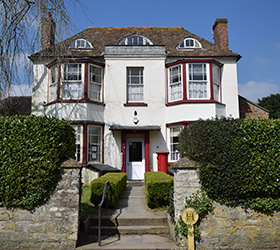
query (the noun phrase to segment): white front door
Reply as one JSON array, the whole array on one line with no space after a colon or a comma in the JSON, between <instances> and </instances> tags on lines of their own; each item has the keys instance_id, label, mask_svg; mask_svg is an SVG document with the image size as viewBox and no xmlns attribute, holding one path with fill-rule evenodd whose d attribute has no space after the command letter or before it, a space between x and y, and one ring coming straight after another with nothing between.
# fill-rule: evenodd
<instances>
[{"instance_id":1,"label":"white front door","mask_svg":"<svg viewBox=\"0 0 280 250\"><path fill-rule=\"evenodd\" d=\"M145 166L144 142L144 139L140 138L128 138L126 144L126 168L127 178L130 180L144 180Z\"/></svg>"}]
</instances>

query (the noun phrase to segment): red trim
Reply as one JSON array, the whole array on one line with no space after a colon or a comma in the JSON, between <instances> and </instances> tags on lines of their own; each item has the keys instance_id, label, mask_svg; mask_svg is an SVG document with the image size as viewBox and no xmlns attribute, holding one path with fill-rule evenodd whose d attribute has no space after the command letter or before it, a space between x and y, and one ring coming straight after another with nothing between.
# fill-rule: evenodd
<instances>
[{"instance_id":1,"label":"red trim","mask_svg":"<svg viewBox=\"0 0 280 250\"><path fill-rule=\"evenodd\" d=\"M87 124L83 124L83 158L82 162L84 166L87 165Z\"/></svg>"},{"instance_id":2,"label":"red trim","mask_svg":"<svg viewBox=\"0 0 280 250\"><path fill-rule=\"evenodd\" d=\"M55 60L45 66L48 68L49 68L56 64L71 63L88 63L93 64L103 67L106 65L103 63L97 62L92 60L84 59L63 59L61 60Z\"/></svg>"},{"instance_id":3,"label":"red trim","mask_svg":"<svg viewBox=\"0 0 280 250\"><path fill-rule=\"evenodd\" d=\"M186 72L186 64L182 64L182 72L181 72L183 77L182 81L184 82L182 82L183 86L183 100L187 100L187 87Z\"/></svg>"},{"instance_id":4,"label":"red trim","mask_svg":"<svg viewBox=\"0 0 280 250\"><path fill-rule=\"evenodd\" d=\"M149 131L138 131L134 132L130 131L121 131L121 150L123 157L123 162L121 170L122 172L126 172L126 144L127 134L144 134L144 144L145 162L145 172L150 172L150 152L149 135Z\"/></svg>"},{"instance_id":5,"label":"red trim","mask_svg":"<svg viewBox=\"0 0 280 250\"><path fill-rule=\"evenodd\" d=\"M170 69L166 68L166 80L167 78L166 85L166 99L168 103L169 97L169 85L170 81L169 76L169 70Z\"/></svg>"},{"instance_id":6,"label":"red trim","mask_svg":"<svg viewBox=\"0 0 280 250\"><path fill-rule=\"evenodd\" d=\"M123 106L148 106L148 104L146 103L124 103Z\"/></svg>"},{"instance_id":7,"label":"red trim","mask_svg":"<svg viewBox=\"0 0 280 250\"><path fill-rule=\"evenodd\" d=\"M84 98L80 99L64 99L56 100L49 102L43 105L47 106L50 105L51 105L55 103L89 103L99 105L105 106L105 104L104 103L91 100L89 99Z\"/></svg>"},{"instance_id":8,"label":"red trim","mask_svg":"<svg viewBox=\"0 0 280 250\"><path fill-rule=\"evenodd\" d=\"M150 172L150 151L149 136L149 131L145 131L144 135L145 139L144 137L145 149L145 172Z\"/></svg>"},{"instance_id":9,"label":"red trim","mask_svg":"<svg viewBox=\"0 0 280 250\"><path fill-rule=\"evenodd\" d=\"M170 123L166 124L166 127L170 127L180 125L184 125L185 127L189 124L191 124L196 122L198 121L182 121L178 122Z\"/></svg>"},{"instance_id":10,"label":"red trim","mask_svg":"<svg viewBox=\"0 0 280 250\"><path fill-rule=\"evenodd\" d=\"M213 63L220 67L221 67L224 65L218 61L214 59L208 59L210 60L204 59L199 59L197 60L179 60L175 62L166 64L166 66L167 68L173 66L177 64L190 63Z\"/></svg>"},{"instance_id":11,"label":"red trim","mask_svg":"<svg viewBox=\"0 0 280 250\"><path fill-rule=\"evenodd\" d=\"M84 68L84 97L86 100L90 100L88 98L88 72L89 74L88 69L88 63L83 64L85 65Z\"/></svg>"},{"instance_id":12,"label":"red trim","mask_svg":"<svg viewBox=\"0 0 280 250\"><path fill-rule=\"evenodd\" d=\"M125 131L121 131L121 145L122 159L123 157L122 161L122 165L121 172L124 172L125 174L126 170L126 133Z\"/></svg>"},{"instance_id":13,"label":"red trim","mask_svg":"<svg viewBox=\"0 0 280 250\"><path fill-rule=\"evenodd\" d=\"M206 99L198 100L200 99L196 99L194 100L182 100L173 102L169 102L165 105L168 106L177 105L181 104L196 103L214 103L226 106L226 105L220 102L213 100Z\"/></svg>"},{"instance_id":14,"label":"red trim","mask_svg":"<svg viewBox=\"0 0 280 250\"><path fill-rule=\"evenodd\" d=\"M213 78L212 67L212 63L209 63L209 70L210 84L210 100L214 100L213 85Z\"/></svg>"}]
</instances>

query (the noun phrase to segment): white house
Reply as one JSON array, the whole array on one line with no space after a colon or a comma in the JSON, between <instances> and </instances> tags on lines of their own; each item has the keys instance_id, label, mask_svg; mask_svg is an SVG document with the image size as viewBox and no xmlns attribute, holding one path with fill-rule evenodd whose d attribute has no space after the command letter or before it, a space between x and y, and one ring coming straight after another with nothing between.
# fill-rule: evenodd
<instances>
[{"instance_id":1,"label":"white house","mask_svg":"<svg viewBox=\"0 0 280 250\"><path fill-rule=\"evenodd\" d=\"M227 19L217 19L213 27L215 43L212 43L189 32L181 27L128 27L114 28L91 27L60 43L54 44L55 25L50 14L42 20L41 41L41 51L30 56L34 66L32 105L32 113L36 115L46 114L73 121L76 132L76 159L85 165L101 168L108 165L127 173L130 180L143 179L145 171L158 171L157 152L168 152L168 164L178 160L178 134L183 127L200 119L225 116L239 117L237 78L236 62L242 57L228 49Z\"/></svg>"}]
</instances>

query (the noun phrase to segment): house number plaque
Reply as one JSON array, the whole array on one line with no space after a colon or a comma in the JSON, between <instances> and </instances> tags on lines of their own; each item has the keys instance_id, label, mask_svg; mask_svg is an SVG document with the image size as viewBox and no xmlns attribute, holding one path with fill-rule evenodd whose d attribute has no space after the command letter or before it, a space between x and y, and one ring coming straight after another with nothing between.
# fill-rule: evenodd
<instances>
[{"instance_id":1,"label":"house number plaque","mask_svg":"<svg viewBox=\"0 0 280 250\"><path fill-rule=\"evenodd\" d=\"M182 214L182 219L184 222L184 223L188 225L188 250L194 250L194 229L193 225L197 222L199 216L193 208L188 208L184 210Z\"/></svg>"}]
</instances>

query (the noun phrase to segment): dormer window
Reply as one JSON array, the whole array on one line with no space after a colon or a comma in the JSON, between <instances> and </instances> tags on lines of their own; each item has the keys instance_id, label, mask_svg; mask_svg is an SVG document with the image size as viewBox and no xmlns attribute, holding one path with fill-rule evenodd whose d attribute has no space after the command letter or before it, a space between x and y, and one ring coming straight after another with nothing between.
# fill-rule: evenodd
<instances>
[{"instance_id":1,"label":"dormer window","mask_svg":"<svg viewBox=\"0 0 280 250\"><path fill-rule=\"evenodd\" d=\"M153 43L146 37L142 35L136 34L131 34L133 35L129 35L123 38L118 44L121 45L153 45Z\"/></svg>"},{"instance_id":2,"label":"dormer window","mask_svg":"<svg viewBox=\"0 0 280 250\"><path fill-rule=\"evenodd\" d=\"M190 48L202 48L201 43L197 40L193 38L186 38L184 39L179 43L178 47L179 49Z\"/></svg>"},{"instance_id":3,"label":"dormer window","mask_svg":"<svg viewBox=\"0 0 280 250\"><path fill-rule=\"evenodd\" d=\"M74 39L76 40L72 41L69 47L69 49L93 49L93 47L91 43L85 39L80 38L78 39Z\"/></svg>"}]
</instances>

